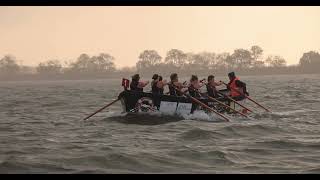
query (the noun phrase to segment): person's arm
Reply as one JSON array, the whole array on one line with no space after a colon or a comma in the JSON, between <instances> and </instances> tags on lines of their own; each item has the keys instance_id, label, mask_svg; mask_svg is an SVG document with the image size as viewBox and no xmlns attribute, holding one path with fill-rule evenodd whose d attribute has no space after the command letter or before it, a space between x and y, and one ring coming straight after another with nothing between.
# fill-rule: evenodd
<instances>
[{"instance_id":1,"label":"person's arm","mask_svg":"<svg viewBox=\"0 0 320 180\"><path fill-rule=\"evenodd\" d=\"M219 82L214 82L214 86L219 86L223 84L221 81Z\"/></svg>"},{"instance_id":2,"label":"person's arm","mask_svg":"<svg viewBox=\"0 0 320 180\"><path fill-rule=\"evenodd\" d=\"M194 84L194 86L196 89L200 89L202 86L201 87L200 83L196 83L198 84Z\"/></svg>"},{"instance_id":3,"label":"person's arm","mask_svg":"<svg viewBox=\"0 0 320 180\"><path fill-rule=\"evenodd\" d=\"M150 81L147 81L143 82L139 82L138 86L139 88L143 88L150 83L148 82Z\"/></svg>"},{"instance_id":4,"label":"person's arm","mask_svg":"<svg viewBox=\"0 0 320 180\"><path fill-rule=\"evenodd\" d=\"M166 84L167 86L167 84L166 80L162 81L157 82L157 87L159 88L163 88Z\"/></svg>"}]
</instances>

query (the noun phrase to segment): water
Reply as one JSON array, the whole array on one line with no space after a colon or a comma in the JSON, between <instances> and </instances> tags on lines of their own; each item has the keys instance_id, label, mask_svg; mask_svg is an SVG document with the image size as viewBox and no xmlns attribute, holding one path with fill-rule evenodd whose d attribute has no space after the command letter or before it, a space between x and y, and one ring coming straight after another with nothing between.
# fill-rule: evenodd
<instances>
[{"instance_id":1,"label":"water","mask_svg":"<svg viewBox=\"0 0 320 180\"><path fill-rule=\"evenodd\" d=\"M300 75L298 76L280 76L240 77L248 83L250 95L256 100L271 109L273 113L267 113L248 101L247 105L257 112L251 115L251 120L233 117L231 122L220 122L214 117L209 117L200 113L182 118L164 117L159 115L127 116L120 114L121 108L119 102L84 122L83 118L101 107L115 98L121 90L121 78L112 80L70 81L0 82L1 99L0 112L0 173L320 173L320 75Z\"/></svg>"}]
</instances>

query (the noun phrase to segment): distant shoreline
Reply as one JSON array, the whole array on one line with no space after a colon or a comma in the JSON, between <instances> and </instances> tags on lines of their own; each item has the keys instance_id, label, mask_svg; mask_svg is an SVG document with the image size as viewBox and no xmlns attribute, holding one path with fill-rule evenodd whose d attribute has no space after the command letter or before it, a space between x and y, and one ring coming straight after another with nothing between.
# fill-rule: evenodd
<instances>
[{"instance_id":1,"label":"distant shoreline","mask_svg":"<svg viewBox=\"0 0 320 180\"><path fill-rule=\"evenodd\" d=\"M53 81L74 80L98 80L115 79L119 79L126 78L130 80L131 80L131 76L137 72L133 72L129 74L121 74L117 73L105 75L91 76L86 76L82 75L76 76L77 75L71 76L60 75L52 76L46 76L46 77L38 75L22 75L7 77L0 77L0 82L31 81ZM320 75L320 71L319 73L314 72L306 73L263 73L259 74L251 73L237 72L235 73L239 76L277 76L277 75L281 76L286 75L290 76L297 75ZM225 74L219 73L216 74L208 72L196 73L192 73L192 72L188 74L183 73L179 73L177 74L181 77L188 77L194 74L198 75L200 77L206 77L211 74L221 77L222 76L226 76L227 78L227 71ZM153 73L140 73L141 79L146 80L151 79ZM160 74L164 77L162 78L169 80L169 74Z\"/></svg>"}]
</instances>

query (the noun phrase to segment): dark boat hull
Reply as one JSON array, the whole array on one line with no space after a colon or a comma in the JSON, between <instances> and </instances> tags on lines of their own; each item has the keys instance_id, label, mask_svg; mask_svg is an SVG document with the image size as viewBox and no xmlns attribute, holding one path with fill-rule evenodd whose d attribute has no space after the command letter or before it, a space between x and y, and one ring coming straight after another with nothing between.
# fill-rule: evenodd
<instances>
[{"instance_id":1,"label":"dark boat hull","mask_svg":"<svg viewBox=\"0 0 320 180\"><path fill-rule=\"evenodd\" d=\"M121 101L124 112L140 112L159 111L165 113L169 115L178 114L187 114L191 113L195 110L202 110L206 111L206 109L203 109L195 103L194 104L190 98L182 96L158 95L150 93L144 92L140 92L125 90L118 95ZM198 100L212 108L216 110L221 112L223 110L222 106L215 102L209 99L203 98L197 98ZM226 102L227 101L224 97L220 97L216 99L222 102Z\"/></svg>"}]
</instances>

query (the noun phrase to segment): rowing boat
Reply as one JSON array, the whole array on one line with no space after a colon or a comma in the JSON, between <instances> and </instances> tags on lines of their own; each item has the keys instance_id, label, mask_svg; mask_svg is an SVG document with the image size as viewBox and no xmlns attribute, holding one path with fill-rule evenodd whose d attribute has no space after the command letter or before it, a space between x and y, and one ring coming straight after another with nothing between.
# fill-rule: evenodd
<instances>
[{"instance_id":1,"label":"rowing boat","mask_svg":"<svg viewBox=\"0 0 320 180\"><path fill-rule=\"evenodd\" d=\"M169 115L184 114L188 114L192 113L196 110L207 111L200 106L198 106L194 103L187 97L183 96L159 95L154 94L149 92L144 92L132 91L126 89L120 93L118 97L120 99L123 110L123 112L135 113L142 112L153 112L157 111ZM207 98L199 97L198 100L210 107L220 112L224 112L226 109L218 103ZM221 96L215 99L225 103L229 100ZM228 93L227 90L220 90L224 94Z\"/></svg>"}]
</instances>

